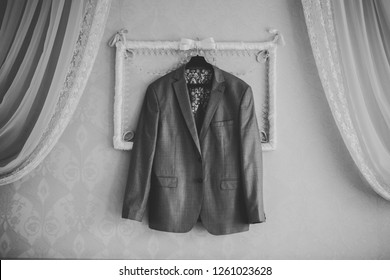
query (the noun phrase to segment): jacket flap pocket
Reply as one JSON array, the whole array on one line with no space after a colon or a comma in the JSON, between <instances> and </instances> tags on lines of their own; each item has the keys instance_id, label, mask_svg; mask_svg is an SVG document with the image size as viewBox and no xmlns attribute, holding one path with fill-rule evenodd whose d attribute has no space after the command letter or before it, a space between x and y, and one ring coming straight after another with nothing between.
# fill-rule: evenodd
<instances>
[{"instance_id":1,"label":"jacket flap pocket","mask_svg":"<svg viewBox=\"0 0 390 280\"><path fill-rule=\"evenodd\" d=\"M238 184L238 180L222 180L221 183L220 188L223 190L233 190L237 188Z\"/></svg>"},{"instance_id":2,"label":"jacket flap pocket","mask_svg":"<svg viewBox=\"0 0 390 280\"><path fill-rule=\"evenodd\" d=\"M175 188L177 187L177 177L171 177L159 176L158 179L159 182L162 187Z\"/></svg>"}]
</instances>

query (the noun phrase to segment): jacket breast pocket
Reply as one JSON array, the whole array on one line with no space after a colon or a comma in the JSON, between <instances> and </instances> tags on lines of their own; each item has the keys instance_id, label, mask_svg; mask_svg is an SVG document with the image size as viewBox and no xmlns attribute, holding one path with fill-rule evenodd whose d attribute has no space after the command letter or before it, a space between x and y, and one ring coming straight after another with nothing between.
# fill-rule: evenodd
<instances>
[{"instance_id":1,"label":"jacket breast pocket","mask_svg":"<svg viewBox=\"0 0 390 280\"><path fill-rule=\"evenodd\" d=\"M218 143L217 150L220 154L220 158L222 158L222 178L236 179L239 178L240 170L240 160L239 133L236 124L234 120L227 120L223 121L216 121L211 123L212 128L216 133Z\"/></svg>"},{"instance_id":2,"label":"jacket breast pocket","mask_svg":"<svg viewBox=\"0 0 390 280\"><path fill-rule=\"evenodd\" d=\"M234 121L232 120L225 120L221 121L217 121L211 122L211 126L218 127L225 126L229 126L234 124Z\"/></svg>"}]
</instances>

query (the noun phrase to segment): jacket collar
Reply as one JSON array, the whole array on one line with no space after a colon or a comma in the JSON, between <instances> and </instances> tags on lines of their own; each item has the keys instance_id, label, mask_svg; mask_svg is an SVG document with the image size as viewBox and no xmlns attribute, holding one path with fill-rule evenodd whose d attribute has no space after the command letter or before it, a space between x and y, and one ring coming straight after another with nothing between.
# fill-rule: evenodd
<instances>
[{"instance_id":1,"label":"jacket collar","mask_svg":"<svg viewBox=\"0 0 390 280\"><path fill-rule=\"evenodd\" d=\"M225 81L224 76L222 70L215 66L213 66L214 73L213 76L212 87L210 95L210 99L206 110L204 119L199 135L198 135L194 118L191 109L189 95L185 78L184 74L186 65L183 65L176 69L173 76L174 81L173 85L182 113L188 128L200 154L201 154L200 142L203 140L210 125L210 123L220 101L224 91L225 87Z\"/></svg>"},{"instance_id":2,"label":"jacket collar","mask_svg":"<svg viewBox=\"0 0 390 280\"><path fill-rule=\"evenodd\" d=\"M213 82L212 89L213 89L225 81L224 74L223 76L223 71L217 67L213 65L212 65L214 73L213 78ZM181 80L183 80L185 84L185 78L184 73L186 68L186 64L182 64L178 69L174 70L173 77L176 81Z\"/></svg>"}]
</instances>

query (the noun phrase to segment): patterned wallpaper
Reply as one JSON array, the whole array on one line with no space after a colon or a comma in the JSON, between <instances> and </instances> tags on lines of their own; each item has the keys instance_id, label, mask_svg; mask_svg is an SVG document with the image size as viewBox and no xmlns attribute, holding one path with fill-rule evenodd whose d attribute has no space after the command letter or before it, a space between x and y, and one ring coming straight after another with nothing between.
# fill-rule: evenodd
<instances>
[{"instance_id":1,"label":"patterned wallpaper","mask_svg":"<svg viewBox=\"0 0 390 280\"><path fill-rule=\"evenodd\" d=\"M253 0L239 1L232 0L200 1L114 0L99 53L86 89L73 120L54 149L39 167L20 181L0 188L0 258L135 259L233 259L316 259L321 258L390 259L390 204L370 191L360 177L342 142L331 115L318 78L307 35L300 0L257 1ZM224 236L212 236L199 224L190 233L178 234L155 231L148 228L146 217L142 223L121 219L122 200L131 153L114 150L112 146L113 124L114 66L114 49L107 46L108 38L122 27L128 28L130 39L176 40L182 37L213 37L217 40L260 40L266 36L265 27L275 27L282 31L288 44L278 52L277 73L277 128L278 150L264 154L266 223L252 226L249 232Z\"/></svg>"}]
</instances>

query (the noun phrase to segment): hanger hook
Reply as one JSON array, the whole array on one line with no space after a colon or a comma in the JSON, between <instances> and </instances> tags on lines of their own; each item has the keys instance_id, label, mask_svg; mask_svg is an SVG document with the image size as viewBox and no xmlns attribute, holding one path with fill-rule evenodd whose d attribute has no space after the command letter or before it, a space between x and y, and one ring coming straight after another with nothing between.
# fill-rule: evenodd
<instances>
[{"instance_id":1,"label":"hanger hook","mask_svg":"<svg viewBox=\"0 0 390 280\"><path fill-rule=\"evenodd\" d=\"M196 37L197 40L195 44L196 51L196 55L199 56L199 47L198 42L200 41L199 37Z\"/></svg>"}]
</instances>

